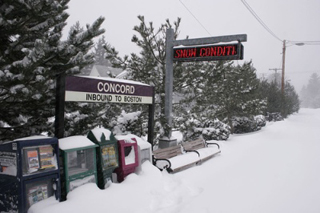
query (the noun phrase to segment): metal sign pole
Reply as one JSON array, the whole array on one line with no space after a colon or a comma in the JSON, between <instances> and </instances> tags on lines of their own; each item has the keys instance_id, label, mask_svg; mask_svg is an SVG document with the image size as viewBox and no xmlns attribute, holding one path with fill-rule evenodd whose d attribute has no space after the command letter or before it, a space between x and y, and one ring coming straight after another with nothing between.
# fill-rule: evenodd
<instances>
[{"instance_id":1,"label":"metal sign pole","mask_svg":"<svg viewBox=\"0 0 320 213\"><path fill-rule=\"evenodd\" d=\"M148 141L151 145L152 150L153 150L154 142L153 144L154 138L154 119L155 103L155 97L154 99L155 95L154 88L153 89L153 95L152 95L153 97L152 104L149 104L149 108L148 112L149 110L148 119L148 139L147 139Z\"/></svg>"},{"instance_id":2,"label":"metal sign pole","mask_svg":"<svg viewBox=\"0 0 320 213\"><path fill-rule=\"evenodd\" d=\"M180 54L181 58L175 58L175 61L195 61L206 60L204 61L213 60L243 60L243 48L241 42L247 42L247 35L245 34L222 36L202 38L196 39L174 40L174 30L170 28L166 32L166 59L165 94L165 117L167 122L166 124L164 137L159 140L159 148L164 148L176 145L178 140L171 138L172 134L172 110L173 88L173 67L174 55L173 50L174 46L179 46L181 45L186 47L181 47ZM217 58L214 46L211 47L205 46L201 48L205 51L212 51L209 53L204 54L200 54L200 57L195 57L197 51L197 47L194 47L193 50L187 50L189 46L194 46L212 44L223 42L227 43L234 41L238 41L238 44L224 45L220 45L219 47L215 47L221 49L223 53L219 53ZM237 49L234 47L235 45ZM233 53L231 56L231 52Z\"/></svg>"},{"instance_id":3,"label":"metal sign pole","mask_svg":"<svg viewBox=\"0 0 320 213\"><path fill-rule=\"evenodd\" d=\"M65 97L65 82L66 76L65 72L63 72L59 74L56 79L56 97L55 116L55 137L59 138L59 139L64 137L64 125Z\"/></svg>"},{"instance_id":4,"label":"metal sign pole","mask_svg":"<svg viewBox=\"0 0 320 213\"><path fill-rule=\"evenodd\" d=\"M167 38L166 49L166 68L165 89L165 116L167 120L168 130L167 136L170 140L171 136L172 118L172 103L173 83L173 63L172 50L173 46L174 32L171 28L167 30L166 34Z\"/></svg>"},{"instance_id":5,"label":"metal sign pole","mask_svg":"<svg viewBox=\"0 0 320 213\"><path fill-rule=\"evenodd\" d=\"M164 148L176 145L177 144L177 140L175 139L171 139L172 133L172 114L173 84L173 52L174 30L171 28L166 30L166 64L165 69L166 67L165 86L165 116L167 123L165 129L165 136L159 140L159 148Z\"/></svg>"}]
</instances>

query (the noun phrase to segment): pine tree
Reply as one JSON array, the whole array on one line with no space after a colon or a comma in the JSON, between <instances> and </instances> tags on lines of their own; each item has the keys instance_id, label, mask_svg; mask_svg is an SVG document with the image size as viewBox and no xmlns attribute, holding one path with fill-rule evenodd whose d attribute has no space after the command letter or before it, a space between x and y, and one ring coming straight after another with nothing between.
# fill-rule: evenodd
<instances>
[{"instance_id":1,"label":"pine tree","mask_svg":"<svg viewBox=\"0 0 320 213\"><path fill-rule=\"evenodd\" d=\"M284 89L284 97L285 95L284 102L284 117L286 117L291 114L298 112L300 108L300 102L298 94L296 92L294 87L288 82L286 82Z\"/></svg>"},{"instance_id":2,"label":"pine tree","mask_svg":"<svg viewBox=\"0 0 320 213\"><path fill-rule=\"evenodd\" d=\"M266 115L273 116L271 115L279 116L279 114L281 118L285 118L289 115L299 111L300 107L300 101L298 96L294 88L288 81L285 84L284 91L283 95L280 87L277 83L273 81L270 83L265 80L261 80L259 86L259 97L262 98L266 98L267 100L267 106L265 110L264 109L264 114ZM274 120L271 116L270 120ZM278 118L275 119L278 120Z\"/></svg>"},{"instance_id":3,"label":"pine tree","mask_svg":"<svg viewBox=\"0 0 320 213\"><path fill-rule=\"evenodd\" d=\"M106 60L106 52L104 48L104 47L110 45L105 41L105 37L103 35L98 41L94 48L95 63L96 65L111 66L111 64L107 58Z\"/></svg>"},{"instance_id":4,"label":"pine tree","mask_svg":"<svg viewBox=\"0 0 320 213\"><path fill-rule=\"evenodd\" d=\"M82 75L89 75L94 65L100 65L104 66L111 67L111 64L107 58L106 60L106 52L104 48L104 46L108 46L109 44L105 41L105 37L103 35L102 37L98 39L97 43L95 45L92 53L94 56L94 63L87 66L82 69L81 72Z\"/></svg>"},{"instance_id":5,"label":"pine tree","mask_svg":"<svg viewBox=\"0 0 320 213\"><path fill-rule=\"evenodd\" d=\"M247 62L240 66L233 66L233 62L227 61L218 61L213 68L207 71L204 76L203 83L198 85L200 93L196 95L196 102L194 110L200 112L202 114L206 113L206 117L211 119L218 118L221 120L226 122L231 128L232 133L234 130L233 120L237 117L247 117L253 120L253 116L262 113L265 106L265 102L263 99L257 98L258 85L258 81L256 77L255 70L252 66L251 62Z\"/></svg>"},{"instance_id":6,"label":"pine tree","mask_svg":"<svg viewBox=\"0 0 320 213\"><path fill-rule=\"evenodd\" d=\"M264 80L260 82L259 89L259 97L262 98L266 98L267 100L267 106L264 114L271 113L279 113L281 112L282 100L281 90L279 86L276 82L273 82L269 83L268 81Z\"/></svg>"},{"instance_id":7,"label":"pine tree","mask_svg":"<svg viewBox=\"0 0 320 213\"><path fill-rule=\"evenodd\" d=\"M172 26L169 20L168 20L156 30L151 22L147 25L143 16L138 16L140 23L139 25L134 27L134 31L139 35L133 35L132 40L141 50L139 54L131 53L131 56L124 56L124 58L119 57L117 51L112 46L105 46L107 53L107 57L116 68L121 68L129 73L128 74L127 78L145 83L155 87L155 99L156 105L155 122L156 132L163 135L163 127L165 126L164 111L164 100L165 64L165 40L166 30ZM132 111L138 111L145 112L140 105L132 106ZM175 32L178 32L180 22L179 18L174 24ZM175 33L175 38L178 36Z\"/></svg>"},{"instance_id":8,"label":"pine tree","mask_svg":"<svg viewBox=\"0 0 320 213\"><path fill-rule=\"evenodd\" d=\"M310 76L310 77L309 81L306 87L305 85L301 93L302 98L302 103L303 107L314 108L320 108L320 78L318 74L314 73Z\"/></svg>"},{"instance_id":9,"label":"pine tree","mask_svg":"<svg viewBox=\"0 0 320 213\"><path fill-rule=\"evenodd\" d=\"M100 18L94 22L92 26L88 25L86 30L81 29L78 25L71 28L67 41L61 41L63 27L65 26L68 15L65 11L69 0L30 1L10 0L3 0L0 7L0 27L1 31L0 36L0 86L0 98L1 102L0 109L0 140L9 140L34 134L39 134L50 129L48 119L54 116L55 100L54 91L56 76L61 73L72 74L79 73L79 70L93 61L93 56L88 53L93 44L91 39L105 32L100 27L105 18Z\"/></svg>"},{"instance_id":10,"label":"pine tree","mask_svg":"<svg viewBox=\"0 0 320 213\"><path fill-rule=\"evenodd\" d=\"M193 116L192 120L197 121L204 126L200 128L206 128L215 123L217 119L222 120L230 126L232 132L235 119L248 119L254 122L254 115L262 114L266 104L266 102L263 98L257 97L258 87L258 80L256 77L255 70L250 62L245 63L241 66L234 66L232 61L218 61L216 62L201 62L184 64L182 68L187 80L183 81L184 85L181 90L182 98L180 102L177 118L179 125L185 128L184 122L190 123L188 116ZM227 138L225 132L220 138ZM224 132L228 131L226 127Z\"/></svg>"}]
</instances>

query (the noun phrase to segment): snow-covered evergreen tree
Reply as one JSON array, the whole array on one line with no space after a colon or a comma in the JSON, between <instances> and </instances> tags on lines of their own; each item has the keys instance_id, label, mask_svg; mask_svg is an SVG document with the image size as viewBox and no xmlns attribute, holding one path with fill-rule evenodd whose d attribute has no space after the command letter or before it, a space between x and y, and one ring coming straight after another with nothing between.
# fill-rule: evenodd
<instances>
[{"instance_id":1,"label":"snow-covered evergreen tree","mask_svg":"<svg viewBox=\"0 0 320 213\"><path fill-rule=\"evenodd\" d=\"M213 120L216 118L226 122L231 128L231 132L233 132L234 128L233 120L237 117L247 117L253 120L253 116L262 113L266 103L264 99L257 98L256 94L258 90L258 80L256 77L255 70L252 66L251 62L247 62L242 65L233 66L233 62L227 61L217 61L212 67L207 70L203 70L202 76L203 76L202 83L197 86L195 93L195 104L192 111L202 115Z\"/></svg>"},{"instance_id":2,"label":"snow-covered evergreen tree","mask_svg":"<svg viewBox=\"0 0 320 213\"><path fill-rule=\"evenodd\" d=\"M99 38L94 47L92 52L94 56L94 63L87 66L82 69L81 72L82 75L89 75L94 65L100 65L104 66L111 67L111 64L109 60L107 59L106 58L106 52L104 48L104 46L108 46L108 44L105 40L105 37L103 36Z\"/></svg>"},{"instance_id":3,"label":"snow-covered evergreen tree","mask_svg":"<svg viewBox=\"0 0 320 213\"><path fill-rule=\"evenodd\" d=\"M285 83L284 92L284 103L283 116L286 117L291 114L298 112L300 108L300 102L299 97L295 90L294 86L293 86L288 82ZM320 101L319 103L319 108L320 106ZM320 90L319 91L320 93ZM320 96L319 97L320 99Z\"/></svg>"},{"instance_id":4,"label":"snow-covered evergreen tree","mask_svg":"<svg viewBox=\"0 0 320 213\"><path fill-rule=\"evenodd\" d=\"M262 80L261 82L260 80L259 91L259 96L262 98L266 98L267 100L267 106L264 114L269 113L273 113L277 112L279 113L281 112L282 100L281 89L279 85L275 82L274 81L270 83L268 81L264 80Z\"/></svg>"},{"instance_id":5,"label":"snow-covered evergreen tree","mask_svg":"<svg viewBox=\"0 0 320 213\"><path fill-rule=\"evenodd\" d=\"M164 98L165 66L165 41L166 29L173 27L177 33L180 23L180 19L174 22L174 26L167 20L165 24L161 25L158 29L155 29L152 22L147 24L143 16L138 16L140 23L139 25L134 27L134 31L138 34L132 37L132 41L141 49L140 54L131 53L131 55L123 58L119 57L117 51L112 46L105 46L107 53L107 57L112 63L114 67L122 68L128 72L127 78L145 83L155 87L156 111L155 116L156 128L156 132L163 135L163 127L165 126L164 111ZM140 105L132 106L132 111L143 111ZM175 37L177 37L176 33Z\"/></svg>"},{"instance_id":6,"label":"snow-covered evergreen tree","mask_svg":"<svg viewBox=\"0 0 320 213\"><path fill-rule=\"evenodd\" d=\"M261 98L266 98L267 100L267 106L265 110L264 111L264 115L268 115L269 116L269 120L281 120L291 114L299 111L300 107L300 101L298 96L293 86L287 81L285 84L284 90L284 94L283 95L280 87L281 86L274 82L274 81L270 83L269 82L265 80L261 80L259 86L259 92L258 96Z\"/></svg>"},{"instance_id":7,"label":"snow-covered evergreen tree","mask_svg":"<svg viewBox=\"0 0 320 213\"><path fill-rule=\"evenodd\" d=\"M307 85L308 86L304 86L301 92L302 105L303 107L312 108L320 108L320 78L318 74L317 73L313 73L310 77L309 81Z\"/></svg>"},{"instance_id":8,"label":"snow-covered evergreen tree","mask_svg":"<svg viewBox=\"0 0 320 213\"><path fill-rule=\"evenodd\" d=\"M257 97L258 85L258 80L256 77L255 71L250 62L245 63L242 65L234 66L232 61L218 61L216 62L201 62L184 64L182 67L183 72L188 80L184 81L184 86L180 90L182 97L176 111L178 118L176 118L178 125L185 129L185 122L190 123L187 117L191 114L198 119L200 124L205 125L201 128L216 128L206 124L213 124L218 119L230 125L228 131L232 131L240 125L235 126L235 120L239 121L242 119L249 120L255 124L254 116L262 113L266 103L265 99ZM228 135L220 131L216 131L222 138L226 139ZM188 127L189 131L195 128L199 130L200 125L193 127Z\"/></svg>"},{"instance_id":9,"label":"snow-covered evergreen tree","mask_svg":"<svg viewBox=\"0 0 320 213\"><path fill-rule=\"evenodd\" d=\"M76 25L70 29L68 39L64 41L61 40L62 30L66 23L68 15L65 11L69 0L25 1L27 0L2 0L0 7L0 81L0 130L1 140L9 140L33 134L39 134L44 131L49 131L48 117L49 118L54 116L55 102L54 90L56 77L61 73L73 74L78 73L80 69L93 62L93 55L88 53L93 44L91 39L105 32L100 27L105 18L98 18L90 27L88 24L85 30Z\"/></svg>"},{"instance_id":10,"label":"snow-covered evergreen tree","mask_svg":"<svg viewBox=\"0 0 320 213\"><path fill-rule=\"evenodd\" d=\"M96 65L111 66L110 60L106 59L106 52L104 48L104 47L110 45L105 41L105 37L103 36L100 38L99 39L94 48L95 63Z\"/></svg>"}]
</instances>

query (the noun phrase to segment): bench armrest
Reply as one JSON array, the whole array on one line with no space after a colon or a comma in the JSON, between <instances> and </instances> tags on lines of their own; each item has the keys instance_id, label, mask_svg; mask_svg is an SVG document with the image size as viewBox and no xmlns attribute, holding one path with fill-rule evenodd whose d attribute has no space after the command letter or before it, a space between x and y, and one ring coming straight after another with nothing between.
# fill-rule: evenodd
<instances>
[{"instance_id":1,"label":"bench armrest","mask_svg":"<svg viewBox=\"0 0 320 213\"><path fill-rule=\"evenodd\" d=\"M196 150L183 150L186 152L193 152L197 153L200 158L200 153Z\"/></svg>"},{"instance_id":2,"label":"bench armrest","mask_svg":"<svg viewBox=\"0 0 320 213\"><path fill-rule=\"evenodd\" d=\"M166 170L171 171L171 162L167 159L158 159L153 156L153 163L156 167L162 171L164 169L168 169ZM168 163L169 164L162 167L160 167L157 165L157 161L164 161Z\"/></svg>"},{"instance_id":3,"label":"bench armrest","mask_svg":"<svg viewBox=\"0 0 320 213\"><path fill-rule=\"evenodd\" d=\"M208 142L204 142L208 145L215 145L219 148L217 149L220 149L220 147L218 143Z\"/></svg>"}]
</instances>

